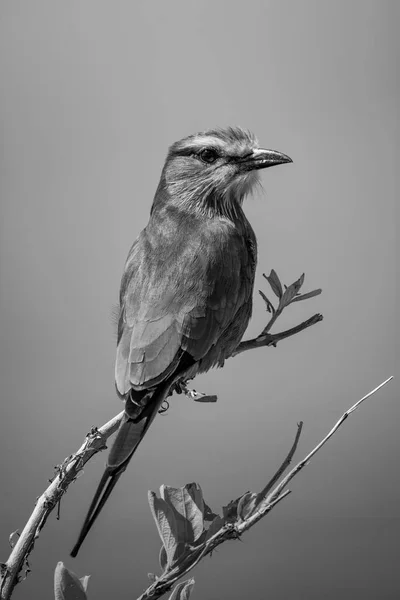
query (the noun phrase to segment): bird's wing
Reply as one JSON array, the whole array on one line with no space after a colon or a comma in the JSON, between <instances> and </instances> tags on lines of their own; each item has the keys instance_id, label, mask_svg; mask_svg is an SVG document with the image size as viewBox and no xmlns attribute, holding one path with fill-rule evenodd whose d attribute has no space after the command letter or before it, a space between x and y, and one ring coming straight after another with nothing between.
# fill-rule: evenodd
<instances>
[{"instance_id":1,"label":"bird's wing","mask_svg":"<svg viewBox=\"0 0 400 600\"><path fill-rule=\"evenodd\" d=\"M145 229L132 248L128 258L121 286L120 312L116 366L116 386L121 395L127 394L131 388L138 390L149 388L170 376L175 370L185 351L196 361L204 357L213 345L217 345L221 335L232 323L238 310L251 299L254 276L255 258L243 236L229 230L228 225L220 224L215 227L206 227L207 231L187 236L183 239L178 235L160 244L156 236L151 240Z\"/></svg>"}]
</instances>

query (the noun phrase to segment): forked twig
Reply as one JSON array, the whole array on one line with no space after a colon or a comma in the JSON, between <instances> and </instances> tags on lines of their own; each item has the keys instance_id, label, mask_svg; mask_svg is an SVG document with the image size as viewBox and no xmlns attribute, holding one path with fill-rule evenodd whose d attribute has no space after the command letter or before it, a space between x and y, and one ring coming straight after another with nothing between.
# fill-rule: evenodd
<instances>
[{"instance_id":1,"label":"forked twig","mask_svg":"<svg viewBox=\"0 0 400 600\"><path fill-rule=\"evenodd\" d=\"M287 456L280 467L271 479L266 485L259 493L257 496L256 501L258 503L267 498L268 493L273 487L277 482L286 470L291 462L294 455L295 454L302 430L303 422L299 422L297 429L296 436L293 444Z\"/></svg>"},{"instance_id":2,"label":"forked twig","mask_svg":"<svg viewBox=\"0 0 400 600\"><path fill-rule=\"evenodd\" d=\"M300 471L308 464L310 460L335 433L352 412L354 412L363 402L374 394L394 378L391 376L384 381L359 400L343 414L334 426L318 445L301 461L292 469L270 495L267 497L266 502L272 502L275 498L279 496L287 485L297 474Z\"/></svg>"},{"instance_id":3,"label":"forked twig","mask_svg":"<svg viewBox=\"0 0 400 600\"><path fill-rule=\"evenodd\" d=\"M302 331L323 320L323 315L316 313L310 318L298 325L287 330L275 334L265 333L265 331L255 338L241 342L233 353L233 357L247 350L270 346L276 347L277 343L282 340L292 336Z\"/></svg>"},{"instance_id":4,"label":"forked twig","mask_svg":"<svg viewBox=\"0 0 400 600\"><path fill-rule=\"evenodd\" d=\"M345 412L335 425L316 447L287 474L269 494L268 493L283 474L290 463L296 449L302 429L302 423L298 424L295 440L284 462L270 481L258 494L247 493L229 505L233 509L228 512L229 516L221 523L221 528L212 536L197 546L187 544L187 551L179 559L176 565L172 565L168 568L141 594L137 600L156 600L172 589L175 582L186 575L199 563L201 559L209 554L218 546L228 540L237 539L271 511L278 503L290 494L290 490L285 490L288 483L308 464L310 460L335 433L350 414L356 410L363 402L394 378L391 376L359 400ZM185 544L185 540L178 538L177 543ZM236 510L236 517L232 519L232 510Z\"/></svg>"}]
</instances>

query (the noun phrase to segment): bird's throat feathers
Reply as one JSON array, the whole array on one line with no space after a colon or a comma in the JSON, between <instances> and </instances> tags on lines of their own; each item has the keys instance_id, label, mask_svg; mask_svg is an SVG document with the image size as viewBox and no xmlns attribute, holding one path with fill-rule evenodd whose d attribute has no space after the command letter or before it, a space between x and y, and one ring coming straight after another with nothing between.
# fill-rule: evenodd
<instances>
[{"instance_id":1,"label":"bird's throat feathers","mask_svg":"<svg viewBox=\"0 0 400 600\"><path fill-rule=\"evenodd\" d=\"M236 175L229 181L220 181L215 176L211 178L199 177L182 177L180 172L175 170L168 172L166 164L153 202L152 211L163 208L174 207L180 211L207 216L222 216L234 220L241 211L244 198L251 193L259 183L259 177L257 172L253 171Z\"/></svg>"}]
</instances>

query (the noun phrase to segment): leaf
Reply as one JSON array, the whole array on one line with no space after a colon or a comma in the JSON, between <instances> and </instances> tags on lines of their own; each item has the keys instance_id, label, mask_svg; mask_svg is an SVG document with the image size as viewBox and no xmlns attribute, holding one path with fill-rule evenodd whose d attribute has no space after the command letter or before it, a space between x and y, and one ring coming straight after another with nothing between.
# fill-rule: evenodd
<instances>
[{"instance_id":1,"label":"leaf","mask_svg":"<svg viewBox=\"0 0 400 600\"><path fill-rule=\"evenodd\" d=\"M293 302L299 301L314 297L322 293L322 289L320 288L310 292L300 295L295 296L292 301Z\"/></svg>"},{"instance_id":2,"label":"leaf","mask_svg":"<svg viewBox=\"0 0 400 600\"><path fill-rule=\"evenodd\" d=\"M9 535L9 543L12 549L15 545L16 544L20 536L20 534L19 530L16 530Z\"/></svg>"},{"instance_id":3,"label":"leaf","mask_svg":"<svg viewBox=\"0 0 400 600\"><path fill-rule=\"evenodd\" d=\"M178 541L190 544L198 540L203 532L204 528L203 513L204 515L204 503L201 489L199 485L195 483L191 483L179 488L175 488L165 485L160 487L160 493L163 499L167 502L174 512L175 519L177 524L178 537Z\"/></svg>"},{"instance_id":4,"label":"leaf","mask_svg":"<svg viewBox=\"0 0 400 600\"><path fill-rule=\"evenodd\" d=\"M223 518L225 522L235 522L237 517L237 509L239 502L241 498L237 498L236 500L231 501L228 505L223 507Z\"/></svg>"},{"instance_id":5,"label":"leaf","mask_svg":"<svg viewBox=\"0 0 400 600\"><path fill-rule=\"evenodd\" d=\"M87 591L88 584L90 577L90 575L87 575L80 578L79 579L85 592Z\"/></svg>"},{"instance_id":6,"label":"leaf","mask_svg":"<svg viewBox=\"0 0 400 600\"><path fill-rule=\"evenodd\" d=\"M283 295L280 303L282 307L288 306L292 301L299 291L304 282L305 275L303 273L300 278L290 285L285 291Z\"/></svg>"},{"instance_id":7,"label":"leaf","mask_svg":"<svg viewBox=\"0 0 400 600\"><path fill-rule=\"evenodd\" d=\"M181 583L176 586L168 600L188 600L190 596L194 586L195 582L193 578Z\"/></svg>"},{"instance_id":8,"label":"leaf","mask_svg":"<svg viewBox=\"0 0 400 600\"><path fill-rule=\"evenodd\" d=\"M211 508L203 500L204 504L204 512L203 519L204 517L205 528L201 536L197 541L197 547L203 544L222 527L224 523L220 516L213 512Z\"/></svg>"},{"instance_id":9,"label":"leaf","mask_svg":"<svg viewBox=\"0 0 400 600\"><path fill-rule=\"evenodd\" d=\"M193 399L195 402L206 403L213 403L217 402L218 398L216 395L198 394L197 396L193 397Z\"/></svg>"},{"instance_id":10,"label":"leaf","mask_svg":"<svg viewBox=\"0 0 400 600\"><path fill-rule=\"evenodd\" d=\"M204 508L204 512L203 517L205 522L207 522L211 523L218 515L212 511L212 510L206 503L203 498Z\"/></svg>"},{"instance_id":11,"label":"leaf","mask_svg":"<svg viewBox=\"0 0 400 600\"><path fill-rule=\"evenodd\" d=\"M256 502L257 494L253 492L246 492L240 499L237 508L237 515L240 520L246 520L253 512L256 507Z\"/></svg>"},{"instance_id":12,"label":"leaf","mask_svg":"<svg viewBox=\"0 0 400 600\"><path fill-rule=\"evenodd\" d=\"M224 520L218 515L217 515L212 522L206 534L204 542L205 541L207 541L212 537L222 528L224 524Z\"/></svg>"},{"instance_id":13,"label":"leaf","mask_svg":"<svg viewBox=\"0 0 400 600\"><path fill-rule=\"evenodd\" d=\"M269 276L263 275L268 281L270 285L276 296L280 299L282 298L283 292L282 285L278 276L274 269L272 269Z\"/></svg>"},{"instance_id":14,"label":"leaf","mask_svg":"<svg viewBox=\"0 0 400 600\"><path fill-rule=\"evenodd\" d=\"M176 521L174 512L171 506L162 498L158 498L155 493L150 491L148 495L148 499L153 516L167 555L167 565L170 566L179 556L183 548L178 547L178 527Z\"/></svg>"},{"instance_id":15,"label":"leaf","mask_svg":"<svg viewBox=\"0 0 400 600\"><path fill-rule=\"evenodd\" d=\"M75 574L64 566L63 562L59 561L56 567L54 575L54 590L55 600L87 600L86 589L89 576L84 577L85 585L82 582Z\"/></svg>"},{"instance_id":16,"label":"leaf","mask_svg":"<svg viewBox=\"0 0 400 600\"><path fill-rule=\"evenodd\" d=\"M165 570L167 566L167 556L166 551L163 545L162 544L159 554L159 561L162 571L166 571Z\"/></svg>"},{"instance_id":17,"label":"leaf","mask_svg":"<svg viewBox=\"0 0 400 600\"><path fill-rule=\"evenodd\" d=\"M274 314L275 313L275 309L272 303L271 302L261 290L259 290L259 293L263 299L266 304L266 308L267 312Z\"/></svg>"}]
</instances>

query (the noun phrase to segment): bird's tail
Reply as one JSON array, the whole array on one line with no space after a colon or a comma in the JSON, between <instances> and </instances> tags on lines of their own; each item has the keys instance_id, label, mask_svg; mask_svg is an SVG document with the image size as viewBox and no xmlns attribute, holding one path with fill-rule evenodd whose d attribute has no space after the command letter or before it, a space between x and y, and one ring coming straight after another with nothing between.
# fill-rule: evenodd
<instances>
[{"instance_id":1,"label":"bird's tail","mask_svg":"<svg viewBox=\"0 0 400 600\"><path fill-rule=\"evenodd\" d=\"M108 456L107 465L92 501L87 514L77 541L71 552L71 557L76 557L82 544L109 497L118 480L128 465L134 453L147 431L169 391L170 385L166 384L153 392L149 399L149 393L137 404L127 398L125 409L125 413L113 445Z\"/></svg>"}]
</instances>

